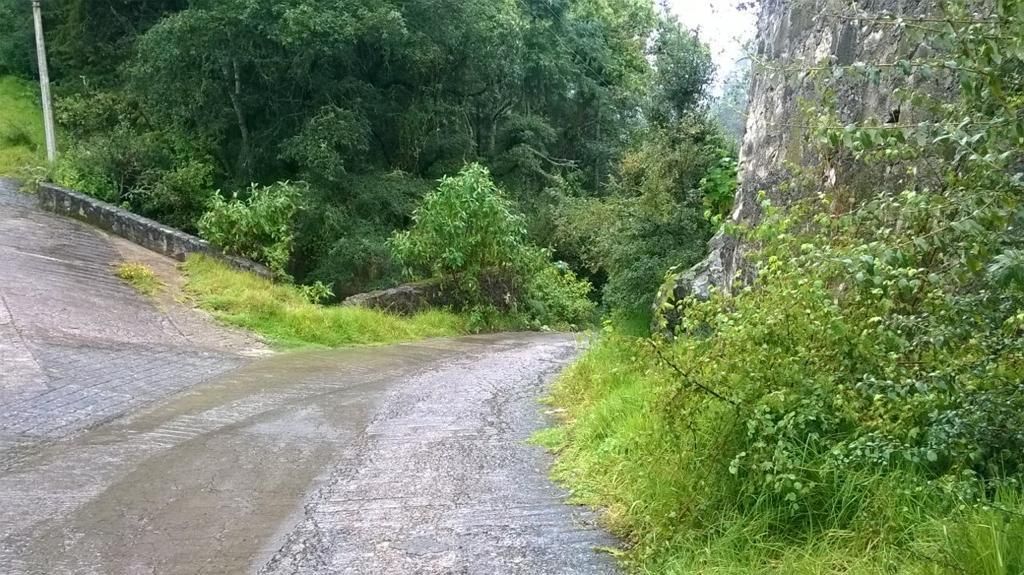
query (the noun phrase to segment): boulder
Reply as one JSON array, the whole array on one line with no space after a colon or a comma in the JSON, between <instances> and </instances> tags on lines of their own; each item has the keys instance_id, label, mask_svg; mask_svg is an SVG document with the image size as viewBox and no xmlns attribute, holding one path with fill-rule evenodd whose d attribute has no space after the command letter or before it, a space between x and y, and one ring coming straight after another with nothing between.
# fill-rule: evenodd
<instances>
[{"instance_id":1,"label":"boulder","mask_svg":"<svg viewBox=\"0 0 1024 575\"><path fill-rule=\"evenodd\" d=\"M342 301L342 306L356 306L377 309L402 314L411 314L431 308L447 306L451 304L439 279L433 279L404 284L391 288L354 295Z\"/></svg>"},{"instance_id":2,"label":"boulder","mask_svg":"<svg viewBox=\"0 0 1024 575\"><path fill-rule=\"evenodd\" d=\"M395 287L354 295L344 299L341 305L367 307L406 315L432 308L459 307L463 302L455 292L439 278L430 279L404 284ZM508 311L514 308L522 295L522 287L513 274L506 270L492 270L484 273L479 281L479 293L481 298L499 310Z\"/></svg>"}]
</instances>

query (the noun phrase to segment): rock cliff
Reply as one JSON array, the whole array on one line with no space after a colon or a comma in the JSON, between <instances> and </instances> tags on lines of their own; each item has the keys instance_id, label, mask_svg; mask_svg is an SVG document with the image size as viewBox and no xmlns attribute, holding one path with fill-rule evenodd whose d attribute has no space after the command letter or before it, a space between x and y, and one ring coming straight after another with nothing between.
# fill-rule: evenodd
<instances>
[{"instance_id":1,"label":"rock cliff","mask_svg":"<svg viewBox=\"0 0 1024 575\"><path fill-rule=\"evenodd\" d=\"M791 177L790 166L814 161L806 151L807 129L802 107L820 105L819 80L809 71L814 68L851 66L858 62L886 63L916 56L923 49L891 21L893 17L919 15L929 12L933 3L924 0L765 0L761 1L747 120L740 156L741 174L731 219L738 223L756 223L760 217L759 191L764 191L773 205L784 206L793 201L781 185ZM750 281L753 272L743 259L748 247L721 231L709 243L709 257L695 266L670 278L658 293L655 310L666 310L665 304L692 295L705 298L712 289L729 292L737 282ZM880 122L892 121L892 116L907 122L913 114L905 103L894 101L891 82L883 81L877 84L854 79L838 82L834 96L838 114L842 122L864 122L876 117Z\"/></svg>"}]
</instances>

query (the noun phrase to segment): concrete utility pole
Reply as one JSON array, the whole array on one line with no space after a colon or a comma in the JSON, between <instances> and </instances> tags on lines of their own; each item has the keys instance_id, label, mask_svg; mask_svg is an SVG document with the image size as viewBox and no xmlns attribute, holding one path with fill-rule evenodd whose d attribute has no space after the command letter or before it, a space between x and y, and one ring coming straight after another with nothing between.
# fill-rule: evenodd
<instances>
[{"instance_id":1,"label":"concrete utility pole","mask_svg":"<svg viewBox=\"0 0 1024 575\"><path fill-rule=\"evenodd\" d=\"M51 163L55 161L57 152L56 145L55 132L46 53L41 12L41 0L32 0L36 44L43 114L45 138L47 153L47 160Z\"/></svg>"}]
</instances>

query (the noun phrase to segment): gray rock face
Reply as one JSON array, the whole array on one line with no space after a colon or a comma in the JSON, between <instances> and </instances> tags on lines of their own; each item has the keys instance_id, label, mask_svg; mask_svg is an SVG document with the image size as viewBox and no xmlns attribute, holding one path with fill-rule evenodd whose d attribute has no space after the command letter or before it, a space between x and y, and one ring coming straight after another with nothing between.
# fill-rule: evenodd
<instances>
[{"instance_id":1,"label":"gray rock face","mask_svg":"<svg viewBox=\"0 0 1024 575\"><path fill-rule=\"evenodd\" d=\"M741 183L734 200L733 222L751 224L760 220L761 210L757 195L763 190L774 206L786 206L801 196L785 190L782 184L791 178L790 165L805 165L814 161L805 144L808 136L807 122L800 107L819 103L818 82L806 68L832 64L848 66L858 62L885 63L922 54L923 47L910 42L897 27L874 19L857 19L857 13L903 15L930 13L933 3L927 0L856 0L854 8L841 0L763 0L759 17L755 58L746 128L740 155ZM720 232L709 243L709 255L704 261L670 279L659 292L655 310L664 309L675 300L691 295L706 297L712 288L729 293L735 284L751 280L754 272L743 258L750 246ZM852 79L840 85L834 97L839 116L842 122L863 122L875 117L881 122L887 121L891 111L899 109L901 123L914 121L914 111L905 103L893 100L891 82L875 84ZM857 177L848 173L831 175L831 179Z\"/></svg>"}]
</instances>

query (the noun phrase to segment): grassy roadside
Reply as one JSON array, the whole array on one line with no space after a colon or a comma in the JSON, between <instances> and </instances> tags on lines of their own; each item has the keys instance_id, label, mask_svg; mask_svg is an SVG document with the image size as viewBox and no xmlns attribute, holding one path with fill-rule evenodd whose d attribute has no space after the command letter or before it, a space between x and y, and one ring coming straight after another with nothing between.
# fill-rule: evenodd
<instances>
[{"instance_id":1,"label":"grassy roadside","mask_svg":"<svg viewBox=\"0 0 1024 575\"><path fill-rule=\"evenodd\" d=\"M20 79L5 76L0 78L0 175L17 175L28 167L40 164L43 160L44 150L42 121L35 91L32 85Z\"/></svg>"},{"instance_id":2,"label":"grassy roadside","mask_svg":"<svg viewBox=\"0 0 1024 575\"><path fill-rule=\"evenodd\" d=\"M920 487L909 472L839 478L829 504L839 504L828 513L830 519L803 530L790 529L771 503L744 504L732 496L729 486L701 471L713 448L725 440L706 431L719 428L706 416L691 414L692 431L681 433L666 423L671 409L668 399L674 392L671 375L648 358L639 339L608 332L559 378L549 402L563 414L562 425L538 434L534 440L558 453L553 477L572 491L574 502L601 508L605 525L626 544L621 556L628 573L670 575L699 574L858 575L877 574L912 575L1018 575L1024 572L1024 505L1019 486L1012 485L992 495L989 506L948 505L948 500Z\"/></svg>"},{"instance_id":3,"label":"grassy roadside","mask_svg":"<svg viewBox=\"0 0 1024 575\"><path fill-rule=\"evenodd\" d=\"M198 305L226 323L247 329L264 336L277 345L288 348L312 346L333 347L390 343L433 337L453 336L468 333L470 328L465 318L447 311L430 311L407 317L361 308L319 305L312 303L294 286L276 284L248 273L238 271L207 257L191 256L183 266L186 277L185 291Z\"/></svg>"}]
</instances>

